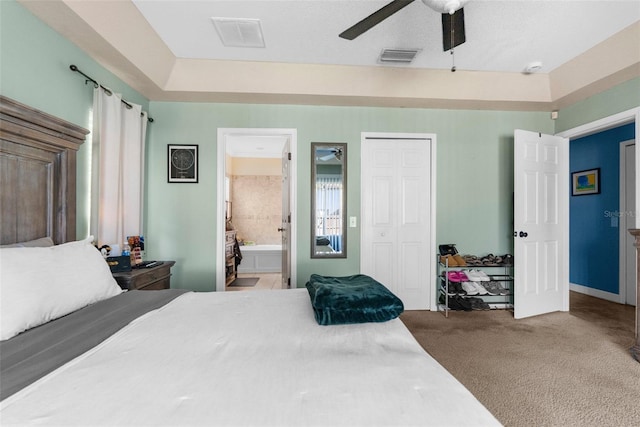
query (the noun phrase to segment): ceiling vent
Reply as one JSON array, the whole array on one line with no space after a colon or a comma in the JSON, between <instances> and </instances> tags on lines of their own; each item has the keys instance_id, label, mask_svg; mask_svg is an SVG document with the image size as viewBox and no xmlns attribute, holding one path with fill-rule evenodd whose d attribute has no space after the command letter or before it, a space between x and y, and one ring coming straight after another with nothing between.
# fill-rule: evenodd
<instances>
[{"instance_id":1,"label":"ceiling vent","mask_svg":"<svg viewBox=\"0 0 640 427\"><path fill-rule=\"evenodd\" d=\"M418 49L392 49L384 48L379 57L378 62L383 63L392 63L396 64L401 63L411 63L420 50Z\"/></svg>"},{"instance_id":2,"label":"ceiling vent","mask_svg":"<svg viewBox=\"0 0 640 427\"><path fill-rule=\"evenodd\" d=\"M232 18L211 17L213 22L224 46L229 47L247 47L264 48L265 44L260 22L258 19Z\"/></svg>"}]
</instances>

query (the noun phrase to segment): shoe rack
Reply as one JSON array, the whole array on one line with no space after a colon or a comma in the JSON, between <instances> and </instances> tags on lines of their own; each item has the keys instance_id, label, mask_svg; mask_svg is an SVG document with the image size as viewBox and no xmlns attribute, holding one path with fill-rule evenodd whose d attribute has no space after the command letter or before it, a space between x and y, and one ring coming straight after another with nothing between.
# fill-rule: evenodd
<instances>
[{"instance_id":1,"label":"shoe rack","mask_svg":"<svg viewBox=\"0 0 640 427\"><path fill-rule=\"evenodd\" d=\"M444 313L445 317L448 317L451 306L456 306L465 301L469 304L471 301L478 302L471 299L472 298L480 299L484 304L480 305L485 308L479 308L480 304L473 304L477 307L470 310L483 309L513 309L514 294L513 279L513 265L471 265L459 266L461 265L449 266L450 257L443 257L439 255L437 257L438 273L437 277L438 283L438 310ZM466 270L476 270L484 272L490 279L490 281L499 283L502 288L506 289L506 293L495 295L486 294L484 295L466 295L456 293L449 277L449 272L465 271ZM452 310L454 311L471 311L469 310Z\"/></svg>"}]
</instances>

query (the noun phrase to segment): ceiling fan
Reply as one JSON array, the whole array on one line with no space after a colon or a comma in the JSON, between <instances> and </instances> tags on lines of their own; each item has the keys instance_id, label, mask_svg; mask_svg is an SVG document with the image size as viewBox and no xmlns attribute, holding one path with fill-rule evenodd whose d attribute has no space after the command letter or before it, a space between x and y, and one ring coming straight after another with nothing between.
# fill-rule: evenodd
<instances>
[{"instance_id":1,"label":"ceiling fan","mask_svg":"<svg viewBox=\"0 0 640 427\"><path fill-rule=\"evenodd\" d=\"M342 157L342 149L336 148L328 148L326 149L318 149L317 151L318 157L317 155L317 160L320 160L325 162L331 160L335 158L336 160L340 161Z\"/></svg>"},{"instance_id":2,"label":"ceiling fan","mask_svg":"<svg viewBox=\"0 0 640 427\"><path fill-rule=\"evenodd\" d=\"M445 52L465 42L464 15L463 6L468 0L421 0L425 5L442 14L443 46ZM375 12L341 33L339 37L349 40L354 39L413 2L415 0L394 0Z\"/></svg>"}]
</instances>

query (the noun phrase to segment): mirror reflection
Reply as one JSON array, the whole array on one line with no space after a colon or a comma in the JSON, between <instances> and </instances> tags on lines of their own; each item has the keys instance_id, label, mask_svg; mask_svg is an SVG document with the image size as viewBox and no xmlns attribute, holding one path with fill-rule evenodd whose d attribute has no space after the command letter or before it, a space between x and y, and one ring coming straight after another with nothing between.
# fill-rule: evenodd
<instances>
[{"instance_id":1,"label":"mirror reflection","mask_svg":"<svg viewBox=\"0 0 640 427\"><path fill-rule=\"evenodd\" d=\"M312 215L311 254L311 258L346 258L346 147L345 143L312 143L312 168L311 211Z\"/></svg>"}]
</instances>

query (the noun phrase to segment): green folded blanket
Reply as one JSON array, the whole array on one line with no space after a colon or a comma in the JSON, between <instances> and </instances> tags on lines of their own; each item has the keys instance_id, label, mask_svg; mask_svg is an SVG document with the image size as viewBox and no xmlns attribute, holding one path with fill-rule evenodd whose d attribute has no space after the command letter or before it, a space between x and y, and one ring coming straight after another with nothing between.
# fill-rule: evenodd
<instances>
[{"instance_id":1,"label":"green folded blanket","mask_svg":"<svg viewBox=\"0 0 640 427\"><path fill-rule=\"evenodd\" d=\"M404 308L402 301L381 283L366 275L356 275L344 277L332 277L313 274L306 284L310 297L316 320L321 325L328 325L373 322L384 322L395 318L403 312Z\"/></svg>"}]
</instances>

